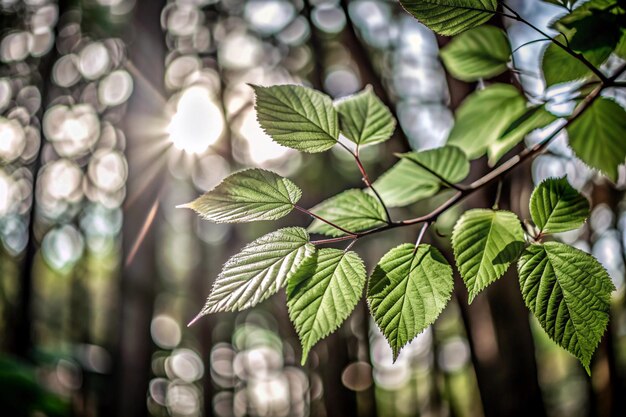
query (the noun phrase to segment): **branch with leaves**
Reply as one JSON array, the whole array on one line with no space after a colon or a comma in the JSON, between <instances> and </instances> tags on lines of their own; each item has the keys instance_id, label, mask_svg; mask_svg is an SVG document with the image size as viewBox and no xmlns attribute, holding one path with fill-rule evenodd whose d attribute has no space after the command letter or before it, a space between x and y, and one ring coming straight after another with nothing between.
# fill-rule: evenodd
<instances>
[{"instance_id":1,"label":"branch with leaves","mask_svg":"<svg viewBox=\"0 0 626 417\"><path fill-rule=\"evenodd\" d=\"M505 5L506 12L498 12L498 1L434 0L401 2L407 10L437 33L458 36L441 51L442 61L453 76L469 82L497 76L508 68L512 53L508 37L501 29L483 25L495 12L532 26L551 41L541 61L547 84L581 80L580 101L567 119L558 119L544 105L530 104L524 94L511 85L493 83L469 96L459 109L445 147L397 155L400 161L372 182L358 154L361 148L387 141L395 131L395 118L370 88L336 103L319 91L296 85L255 86L257 117L264 131L278 143L306 153L324 152L338 144L353 155L366 188L343 191L308 210L297 205L303 192L292 181L267 170L251 169L235 172L212 190L187 205L209 221L234 223L284 218L294 208L314 218L307 230L299 227L282 228L256 239L226 263L197 319L209 313L241 310L258 304L286 286L288 312L303 345L303 360L316 343L338 328L353 310L365 289L372 316L391 346L395 359L403 347L439 317L453 291L452 268L436 247L422 242L427 230L439 216L476 191L501 180L521 164L543 152L553 140L566 130L574 155L615 182L619 166L626 161L626 111L614 101L602 96L604 89L624 87L618 78L626 68L623 64L610 76L595 66L603 63L589 45L597 41L587 27L626 13L617 3L609 7L592 1L570 11L571 4L555 0L569 12L555 23L571 37L565 42L547 36ZM469 303L517 262L522 298L552 340L578 357L588 372L592 356L606 328L613 284L605 270L593 256L563 243L547 240L551 235L581 227L589 215L589 202L563 178L550 178L538 185L531 195L529 207L534 225L525 230L517 214L495 207L471 209L463 213L454 226L451 241L457 267L469 293ZM363 261L351 248L360 239L389 229L423 224L414 244L403 244L386 253L368 277ZM446 189L456 190L452 196L425 216L393 221L390 208L407 206L434 196ZM552 128L551 135L500 164L500 159L534 130ZM485 156L494 169L471 184L462 184L470 172L470 161ZM623 57L626 35L617 43L610 43L611 53ZM322 246L349 240L344 250ZM562 64L564 56L583 68ZM323 239L311 240L309 233L325 235ZM550 50L555 44L564 55ZM340 141L340 131L348 142Z\"/></svg>"}]
</instances>

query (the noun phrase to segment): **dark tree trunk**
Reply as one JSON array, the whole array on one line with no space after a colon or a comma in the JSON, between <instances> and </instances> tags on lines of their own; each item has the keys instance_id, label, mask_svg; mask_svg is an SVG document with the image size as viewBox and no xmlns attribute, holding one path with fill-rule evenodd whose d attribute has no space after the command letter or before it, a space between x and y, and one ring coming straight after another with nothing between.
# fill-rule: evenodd
<instances>
[{"instance_id":1,"label":"dark tree trunk","mask_svg":"<svg viewBox=\"0 0 626 417\"><path fill-rule=\"evenodd\" d=\"M117 350L115 354L114 382L110 390L113 396L107 405L115 407L104 414L125 417L147 416L146 400L151 372L151 359L153 348L150 332L150 324L153 312L153 303L158 275L155 263L155 253L154 230L148 229L133 259L128 258L150 215L158 217L158 188L164 183L158 176L145 187L146 163L137 163L141 156L145 157L147 148L162 138L146 136L146 129L138 129L137 121L150 116L156 120L163 116L162 101L155 102L155 88L161 95L164 76L165 47L160 26L160 14L165 2L161 0L137 2L130 28L128 50L133 60L129 65L136 69L133 73L135 80L135 91L129 102L125 123L127 135L127 156L129 163L129 180L127 186L128 199L124 208L123 246L124 262L120 286L118 319L113 324L117 329ZM140 193L141 198L132 198Z\"/></svg>"},{"instance_id":2,"label":"dark tree trunk","mask_svg":"<svg viewBox=\"0 0 626 417\"><path fill-rule=\"evenodd\" d=\"M619 362L619 353L615 351L619 343L616 336L620 318L615 313L615 307L611 312L608 327L598 349L592 361L592 377L597 374L608 375L608 378L597 378L606 381L606 383L591 384L591 379L587 380L589 384L588 390L591 396L590 401L590 414L598 415L604 417L614 417L626 415L626 399L623 394L626 386L623 375L623 368ZM612 185L606 183L594 186L591 200L594 207L603 204L616 209L614 214L619 217L620 213L619 206L624 196L622 191L616 190ZM617 308L624 308L620 304Z\"/></svg>"}]
</instances>

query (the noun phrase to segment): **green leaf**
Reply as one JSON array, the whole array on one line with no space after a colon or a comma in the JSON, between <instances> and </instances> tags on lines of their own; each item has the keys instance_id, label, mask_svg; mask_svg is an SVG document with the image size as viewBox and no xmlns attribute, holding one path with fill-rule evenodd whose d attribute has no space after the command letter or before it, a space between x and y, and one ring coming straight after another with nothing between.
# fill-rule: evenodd
<instances>
[{"instance_id":1,"label":"green leaf","mask_svg":"<svg viewBox=\"0 0 626 417\"><path fill-rule=\"evenodd\" d=\"M372 88L369 84L362 92L341 101L336 105L339 115L339 119L341 130L347 138L358 145L364 146L383 142L389 139L395 130L396 122L390 111L374 93Z\"/></svg>"},{"instance_id":2,"label":"green leaf","mask_svg":"<svg viewBox=\"0 0 626 417\"><path fill-rule=\"evenodd\" d=\"M548 242L544 244L533 244L526 249L519 260L518 269L522 295L525 302L546 332L556 343L576 356L589 373L590 360L606 328L609 319L610 299L611 292L615 289L608 274L598 261L590 255L567 245L556 242Z\"/></svg>"},{"instance_id":3,"label":"green leaf","mask_svg":"<svg viewBox=\"0 0 626 417\"><path fill-rule=\"evenodd\" d=\"M593 76L593 72L584 64L557 45L551 42L547 47L544 52L542 60L542 69L547 87L557 84L586 79ZM590 63L597 67L601 65L610 55L611 51L606 49L596 49L583 54ZM555 38L562 43L566 43L564 37L560 35Z\"/></svg>"},{"instance_id":4,"label":"green leaf","mask_svg":"<svg viewBox=\"0 0 626 417\"><path fill-rule=\"evenodd\" d=\"M616 0L591 0L583 3L572 11L553 22L549 27L566 35L569 40L569 46L574 50L582 54L597 66L605 60L614 49L619 57L623 43L620 39L624 39L623 35L626 31L624 29L623 17L626 13L625 7L619 7Z\"/></svg>"},{"instance_id":5,"label":"green leaf","mask_svg":"<svg viewBox=\"0 0 626 417\"><path fill-rule=\"evenodd\" d=\"M413 165L417 167L431 179L441 184L441 181L434 175L429 172L423 167L426 167L439 175L451 183L456 183L461 181L466 178L469 173L470 167L470 163L465 154L460 148L451 145L447 145L442 147L416 152L410 152L397 155L403 160L410 161Z\"/></svg>"},{"instance_id":6,"label":"green leaf","mask_svg":"<svg viewBox=\"0 0 626 417\"><path fill-rule=\"evenodd\" d=\"M374 270L369 281L367 297L374 319L391 346L395 360L403 347L436 320L447 304L451 296L453 288L452 268L437 249L427 244L421 244L417 248L412 244L403 244L385 254Z\"/></svg>"},{"instance_id":7,"label":"green leaf","mask_svg":"<svg viewBox=\"0 0 626 417\"><path fill-rule=\"evenodd\" d=\"M386 214L384 208L376 198L359 189L352 189L341 193L326 200L315 207L310 211L351 232L358 232L377 227L386 225ZM316 219L311 224L307 230L311 233L317 233L332 236L341 236L346 234L344 232L321 221Z\"/></svg>"},{"instance_id":8,"label":"green leaf","mask_svg":"<svg viewBox=\"0 0 626 417\"><path fill-rule=\"evenodd\" d=\"M325 248L318 251L316 261L309 260L290 278L287 291L287 303L290 318L294 325L301 342L303 350L302 357L302 364L304 364L309 351L317 342L327 336L339 327L351 313L361 297L366 279L366 272L363 262L355 252L347 252L336 249Z\"/></svg>"},{"instance_id":9,"label":"green leaf","mask_svg":"<svg viewBox=\"0 0 626 417\"><path fill-rule=\"evenodd\" d=\"M447 69L455 78L465 81L474 81L484 78L490 78L500 74L507 70L507 65L511 55L511 48L506 33L501 29L493 26L485 25L467 31L457 36L440 51L441 57Z\"/></svg>"},{"instance_id":10,"label":"green leaf","mask_svg":"<svg viewBox=\"0 0 626 417\"><path fill-rule=\"evenodd\" d=\"M339 129L338 116L330 98L324 94L306 87L294 85L279 85L268 87L252 85L256 94L256 100L255 107L259 123L263 129L273 140L282 145L301 151L312 153L325 151L336 145L339 135Z\"/></svg>"},{"instance_id":11,"label":"green leaf","mask_svg":"<svg viewBox=\"0 0 626 417\"><path fill-rule=\"evenodd\" d=\"M226 178L214 188L190 203L179 206L193 209L203 218L219 223L235 223L265 220L276 220L290 213L294 205L301 198L301 191L293 182L270 171L259 169L249 169L236 172Z\"/></svg>"},{"instance_id":12,"label":"green leaf","mask_svg":"<svg viewBox=\"0 0 626 417\"><path fill-rule=\"evenodd\" d=\"M618 166L626 162L626 113L622 107L612 100L605 98L599 98L576 120L567 128L570 146L581 160L590 166L599 170L616 183L618 176Z\"/></svg>"},{"instance_id":13,"label":"green leaf","mask_svg":"<svg viewBox=\"0 0 626 417\"><path fill-rule=\"evenodd\" d=\"M453 230L452 241L457 266L468 290L470 304L479 292L502 276L524 247L524 233L519 220L513 212L499 210L475 209L465 212L457 222Z\"/></svg>"},{"instance_id":14,"label":"green leaf","mask_svg":"<svg viewBox=\"0 0 626 417\"><path fill-rule=\"evenodd\" d=\"M525 138L528 134L534 130L546 127L557 119L557 117L548 112L544 106L535 106L529 108L519 117L512 122L501 134L497 140L489 144L487 152L490 166L494 166L506 153L512 149Z\"/></svg>"},{"instance_id":15,"label":"green leaf","mask_svg":"<svg viewBox=\"0 0 626 417\"><path fill-rule=\"evenodd\" d=\"M571 38L569 45L575 51L585 54L591 52L608 56L616 47L620 39L621 32L618 20L619 17L607 11L594 10L592 13L577 20L571 23L571 28L575 29L575 32Z\"/></svg>"},{"instance_id":16,"label":"green leaf","mask_svg":"<svg viewBox=\"0 0 626 417\"><path fill-rule=\"evenodd\" d=\"M626 60L626 30L622 30L622 35L618 44L616 47L615 51L614 51L616 55L622 59Z\"/></svg>"},{"instance_id":17,"label":"green leaf","mask_svg":"<svg viewBox=\"0 0 626 417\"><path fill-rule=\"evenodd\" d=\"M602 13L609 12L615 15L619 15L624 13L624 11L621 7L617 7L617 0L590 0L584 2L569 13L562 16L549 25L549 27L555 30L563 32L568 30L574 28L576 23L597 13Z\"/></svg>"},{"instance_id":18,"label":"green leaf","mask_svg":"<svg viewBox=\"0 0 626 417\"><path fill-rule=\"evenodd\" d=\"M569 10L570 7L573 2L561 0L542 0L543 2L548 3L559 6L565 8Z\"/></svg>"},{"instance_id":19,"label":"green leaf","mask_svg":"<svg viewBox=\"0 0 626 417\"><path fill-rule=\"evenodd\" d=\"M315 248L309 241L309 236L304 229L297 227L290 227L277 230L261 237L245 246L242 251L229 259L225 264L220 274L215 281L212 291L204 307L196 319L207 314L223 311L239 311L253 306L273 295L286 284L287 280L294 274L301 263L315 253Z\"/></svg>"},{"instance_id":20,"label":"green leaf","mask_svg":"<svg viewBox=\"0 0 626 417\"><path fill-rule=\"evenodd\" d=\"M469 173L470 164L462 150L455 146L446 146L424 151L399 154L401 160L374 182L373 186L380 194L386 205L390 207L396 207L408 205L436 194L443 185L440 180L421 166L423 165L440 175L452 184L457 183L466 178Z\"/></svg>"},{"instance_id":21,"label":"green leaf","mask_svg":"<svg viewBox=\"0 0 626 417\"><path fill-rule=\"evenodd\" d=\"M432 30L441 35L452 36L471 28L481 25L490 19L496 11L498 4L497 0L400 0L401 6L421 22Z\"/></svg>"},{"instance_id":22,"label":"green leaf","mask_svg":"<svg viewBox=\"0 0 626 417\"><path fill-rule=\"evenodd\" d=\"M460 147L470 159L475 159L483 155L491 144L499 138L506 128L526 111L526 101L516 88L510 85L502 84L494 84L482 90L472 93L461 105L456 114L456 122L448 137L448 144Z\"/></svg>"},{"instance_id":23,"label":"green leaf","mask_svg":"<svg viewBox=\"0 0 626 417\"><path fill-rule=\"evenodd\" d=\"M539 228L542 233L558 233L576 229L583 225L590 213L590 208L588 200L580 194L569 183L565 177L561 178L549 178L545 180L534 189L530 199L530 211L533 221Z\"/></svg>"}]
</instances>

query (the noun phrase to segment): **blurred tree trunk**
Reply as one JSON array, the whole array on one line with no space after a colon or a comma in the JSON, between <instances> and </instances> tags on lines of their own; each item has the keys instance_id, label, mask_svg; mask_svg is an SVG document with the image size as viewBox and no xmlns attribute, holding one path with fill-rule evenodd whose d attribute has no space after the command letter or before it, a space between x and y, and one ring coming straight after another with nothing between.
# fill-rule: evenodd
<instances>
[{"instance_id":1,"label":"blurred tree trunk","mask_svg":"<svg viewBox=\"0 0 626 417\"><path fill-rule=\"evenodd\" d=\"M32 199L28 222L28 242L21 262L22 266L20 271L18 299L15 311L10 312L11 318L7 321L9 326L8 337L8 350L15 355L30 360L33 347L33 304L33 283L34 265L39 247L39 237L36 225L36 190L38 177L45 140L45 136L43 132L43 123L40 123L40 147L31 168L32 174ZM42 120L48 103L53 99L50 94L53 89L51 83L53 66L58 56L58 50L53 47L39 62L39 79L41 98L41 106L37 117ZM62 16L69 8L69 0L58 0L58 16ZM55 27L54 39L58 38L58 27Z\"/></svg>"},{"instance_id":2,"label":"blurred tree trunk","mask_svg":"<svg viewBox=\"0 0 626 417\"><path fill-rule=\"evenodd\" d=\"M620 305L612 307L608 327L597 351L592 360L592 371L593 385L591 379L588 380L591 398L590 415L596 415L604 417L626 416L626 399L624 395L626 384L618 358L619 356L616 347L619 322L614 310L624 307ZM604 204L614 210L614 215L619 219L620 211L620 202L625 194L606 181L602 184L593 186L592 201L594 207Z\"/></svg>"},{"instance_id":3,"label":"blurred tree trunk","mask_svg":"<svg viewBox=\"0 0 626 417\"><path fill-rule=\"evenodd\" d=\"M148 146L154 143L146 140L146 133L137 128L137 121L148 116L156 118L163 117L162 103L154 101L154 87L163 95L162 87L164 78L165 46L160 25L160 14L164 4L164 0L137 1L129 35L128 51L133 60L131 64L137 69L135 76L135 91L129 102L126 118L127 146L127 156L129 163L129 176L126 193L130 197L124 208L123 246L124 262L120 286L118 319L113 324L117 329L117 350L115 354L114 382L110 390L114 400L108 403L116 408L102 414L123 417L147 416L146 399L151 372L151 360L153 348L150 332L150 325L153 312L153 303L158 275L155 263L154 230L148 229L132 262L128 263L134 245L150 215L158 216L156 209L158 190L163 181L158 177L147 186L141 186L144 172L138 172L137 167L146 168L136 162L146 151L139 145ZM141 198L132 198L140 192ZM162 139L155 136L152 141Z\"/></svg>"}]
</instances>

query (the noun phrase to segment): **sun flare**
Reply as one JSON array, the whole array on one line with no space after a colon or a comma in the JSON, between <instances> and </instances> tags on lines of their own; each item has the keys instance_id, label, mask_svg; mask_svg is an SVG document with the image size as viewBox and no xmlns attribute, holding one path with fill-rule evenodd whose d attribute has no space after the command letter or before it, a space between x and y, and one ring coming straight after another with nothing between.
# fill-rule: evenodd
<instances>
[{"instance_id":1,"label":"sun flare","mask_svg":"<svg viewBox=\"0 0 626 417\"><path fill-rule=\"evenodd\" d=\"M170 140L176 148L190 154L200 154L204 152L220 138L224 129L224 119L221 110L211 97L206 89L198 86L187 88L182 94L176 106L176 112L172 117L167 129Z\"/></svg>"}]
</instances>

